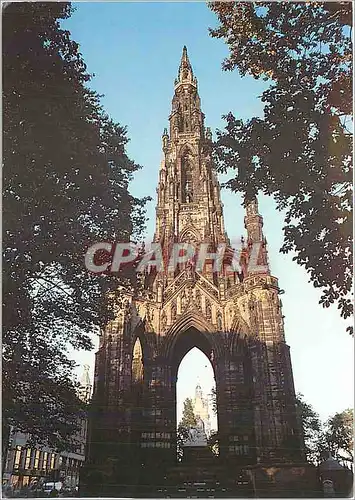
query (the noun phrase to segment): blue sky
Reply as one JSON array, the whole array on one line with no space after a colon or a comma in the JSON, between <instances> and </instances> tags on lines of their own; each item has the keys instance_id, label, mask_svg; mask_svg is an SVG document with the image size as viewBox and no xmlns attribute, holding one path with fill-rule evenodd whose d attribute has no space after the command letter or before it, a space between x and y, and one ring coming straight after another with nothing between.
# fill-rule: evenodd
<instances>
[{"instance_id":1,"label":"blue sky","mask_svg":"<svg viewBox=\"0 0 355 500\"><path fill-rule=\"evenodd\" d=\"M221 62L227 55L227 49L222 41L213 39L208 35L208 27L216 27L216 17L204 3L135 2L103 3L73 3L77 11L62 25L72 33L72 38L78 42L89 72L96 74L90 86L105 96L101 99L105 109L114 120L127 127L130 140L128 151L130 157L143 166L132 183L132 192L138 196L151 195L153 199L148 208L147 240L151 238L154 232L155 196L161 152L161 137L164 127L168 126L174 80L176 76L183 45L187 46L190 60L199 83L199 91L207 124L213 131L223 127L222 115L230 111L243 119L262 114L262 104L259 98L267 83L247 77L241 78L236 71L226 73L221 70ZM309 283L306 272L292 261L292 255L281 255L283 217L276 209L272 199L260 196L259 207L264 219L264 231L268 241L272 274L278 277L280 286L286 292L282 297L287 342L290 346L296 391L303 393L306 400L314 406L323 419L336 412L353 406L353 341L345 331L345 322L340 319L336 307L324 309L318 304L320 293ZM179 372L178 392L180 400L193 395L198 376L205 391L209 393L212 383L211 374L202 355L192 353L184 359ZM226 226L230 239L238 238L244 231L241 197L223 190L222 194ZM76 353L75 357L79 363L94 364L94 353Z\"/></svg>"}]
</instances>

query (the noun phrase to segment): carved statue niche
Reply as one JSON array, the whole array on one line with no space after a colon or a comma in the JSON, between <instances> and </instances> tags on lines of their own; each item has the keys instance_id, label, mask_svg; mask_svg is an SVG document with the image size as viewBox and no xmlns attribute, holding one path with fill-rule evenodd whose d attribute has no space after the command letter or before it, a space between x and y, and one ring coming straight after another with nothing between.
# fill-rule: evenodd
<instances>
[{"instance_id":1,"label":"carved statue niche","mask_svg":"<svg viewBox=\"0 0 355 500\"><path fill-rule=\"evenodd\" d=\"M191 179L187 179L185 185L185 200L187 203L191 203L193 200L193 193L192 184L190 180Z\"/></svg>"},{"instance_id":2,"label":"carved statue niche","mask_svg":"<svg viewBox=\"0 0 355 500\"><path fill-rule=\"evenodd\" d=\"M195 275L194 274L194 266L193 259L189 259L189 260L186 265L186 277L189 279L193 279Z\"/></svg>"},{"instance_id":3,"label":"carved statue niche","mask_svg":"<svg viewBox=\"0 0 355 500\"><path fill-rule=\"evenodd\" d=\"M196 289L195 295L195 299L197 307L200 310L202 310L201 299L201 294L199 289Z\"/></svg>"},{"instance_id":4,"label":"carved statue niche","mask_svg":"<svg viewBox=\"0 0 355 500\"><path fill-rule=\"evenodd\" d=\"M182 203L191 203L193 200L193 194L194 196L193 189L193 166L192 162L191 157L187 151L185 153L181 160L182 186Z\"/></svg>"},{"instance_id":5,"label":"carved statue niche","mask_svg":"<svg viewBox=\"0 0 355 500\"><path fill-rule=\"evenodd\" d=\"M182 294L181 299L181 300L182 309L183 313L186 307L188 298L187 295L186 290L184 290Z\"/></svg>"},{"instance_id":6,"label":"carved statue niche","mask_svg":"<svg viewBox=\"0 0 355 500\"><path fill-rule=\"evenodd\" d=\"M172 321L175 321L177 314L177 306L175 300L172 304L171 309L171 317Z\"/></svg>"},{"instance_id":7,"label":"carved statue niche","mask_svg":"<svg viewBox=\"0 0 355 500\"><path fill-rule=\"evenodd\" d=\"M209 300L206 300L206 318L209 320L213 319L212 318L212 310L211 305Z\"/></svg>"},{"instance_id":8,"label":"carved statue niche","mask_svg":"<svg viewBox=\"0 0 355 500\"><path fill-rule=\"evenodd\" d=\"M165 311L163 311L161 317L161 327L162 331L165 331L167 324L167 317L165 313Z\"/></svg>"},{"instance_id":9,"label":"carved statue niche","mask_svg":"<svg viewBox=\"0 0 355 500\"><path fill-rule=\"evenodd\" d=\"M217 314L217 327L218 331L222 331L222 326L223 328L222 321L222 316L220 310Z\"/></svg>"},{"instance_id":10,"label":"carved statue niche","mask_svg":"<svg viewBox=\"0 0 355 500\"><path fill-rule=\"evenodd\" d=\"M194 113L192 117L192 127L194 131L199 132L200 125L199 123L198 114L196 113Z\"/></svg>"}]
</instances>

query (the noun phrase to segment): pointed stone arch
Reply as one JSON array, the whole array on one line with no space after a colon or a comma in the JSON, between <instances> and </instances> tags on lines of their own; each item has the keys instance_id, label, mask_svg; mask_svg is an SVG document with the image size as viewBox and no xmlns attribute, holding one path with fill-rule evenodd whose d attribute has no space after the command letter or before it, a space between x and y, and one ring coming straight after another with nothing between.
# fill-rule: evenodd
<instances>
[{"instance_id":1,"label":"pointed stone arch","mask_svg":"<svg viewBox=\"0 0 355 500\"><path fill-rule=\"evenodd\" d=\"M195 186L194 172L195 166L195 159L193 154L189 152L189 149L185 149L184 153L180 156L180 173L181 195L183 203L188 203L192 202L194 198Z\"/></svg>"},{"instance_id":2,"label":"pointed stone arch","mask_svg":"<svg viewBox=\"0 0 355 500\"><path fill-rule=\"evenodd\" d=\"M249 326L241 316L236 314L233 319L231 331L231 336L230 340L229 347L231 354L236 354L241 352L244 348L246 339L250 337L251 333Z\"/></svg>"},{"instance_id":3,"label":"pointed stone arch","mask_svg":"<svg viewBox=\"0 0 355 500\"><path fill-rule=\"evenodd\" d=\"M195 328L200 331L205 332L211 333L215 332L215 327L211 323L207 321L202 314L197 311L188 311L180 317L176 323L171 327L168 333L168 336L174 336L180 331L186 330L189 328Z\"/></svg>"},{"instance_id":4,"label":"pointed stone arch","mask_svg":"<svg viewBox=\"0 0 355 500\"><path fill-rule=\"evenodd\" d=\"M180 158L181 159L186 153L190 153L194 158L196 156L196 152L194 147L190 144L183 144L180 148L178 152L178 158Z\"/></svg>"},{"instance_id":5,"label":"pointed stone arch","mask_svg":"<svg viewBox=\"0 0 355 500\"><path fill-rule=\"evenodd\" d=\"M182 242L191 242L196 243L202 241L202 238L199 232L195 227L194 225L190 224L186 226L185 226L181 232L180 231L179 240Z\"/></svg>"},{"instance_id":6,"label":"pointed stone arch","mask_svg":"<svg viewBox=\"0 0 355 500\"><path fill-rule=\"evenodd\" d=\"M162 355L168 362L173 364L174 352L176 344L179 339L179 337L189 331L197 332L200 342L196 342L194 345L204 352L208 357L213 351L213 356L215 360L220 359L223 355L223 346L219 340L218 335L214 326L204 318L204 317L197 309L187 311L187 312L177 320L167 333L166 339L162 351ZM201 348L201 341L207 348Z\"/></svg>"},{"instance_id":7,"label":"pointed stone arch","mask_svg":"<svg viewBox=\"0 0 355 500\"><path fill-rule=\"evenodd\" d=\"M251 334L250 328L246 321L238 314L235 314L232 321L231 327L231 331L247 336Z\"/></svg>"}]
</instances>

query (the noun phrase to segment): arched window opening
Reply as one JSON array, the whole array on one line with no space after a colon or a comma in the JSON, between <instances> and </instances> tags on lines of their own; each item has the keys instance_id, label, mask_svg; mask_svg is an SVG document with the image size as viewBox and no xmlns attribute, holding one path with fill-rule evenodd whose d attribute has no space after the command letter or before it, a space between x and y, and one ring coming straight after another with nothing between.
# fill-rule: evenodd
<instances>
[{"instance_id":1,"label":"arched window opening","mask_svg":"<svg viewBox=\"0 0 355 500\"><path fill-rule=\"evenodd\" d=\"M219 453L218 444L217 408L216 397L216 387L213 368L209 359L200 349L194 347L183 358L178 368L176 389L177 393L177 452L179 461L184 460L184 453L188 453L187 448L191 448L197 446L205 446L207 451L216 455Z\"/></svg>"},{"instance_id":2,"label":"arched window opening","mask_svg":"<svg viewBox=\"0 0 355 500\"><path fill-rule=\"evenodd\" d=\"M143 381L143 355L141 343L138 337L135 342L133 350L132 369L132 380L134 383L138 383Z\"/></svg>"},{"instance_id":3,"label":"arched window opening","mask_svg":"<svg viewBox=\"0 0 355 500\"><path fill-rule=\"evenodd\" d=\"M192 162L191 155L186 151L183 156L181 161L182 183L182 203L192 203L194 195L193 184L193 175L192 177L193 166Z\"/></svg>"}]
</instances>

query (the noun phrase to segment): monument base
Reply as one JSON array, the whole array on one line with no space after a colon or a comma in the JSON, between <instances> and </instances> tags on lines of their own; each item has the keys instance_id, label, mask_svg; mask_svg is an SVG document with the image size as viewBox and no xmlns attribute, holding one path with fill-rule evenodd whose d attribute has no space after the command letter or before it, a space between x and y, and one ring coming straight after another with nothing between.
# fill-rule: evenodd
<instances>
[{"instance_id":1,"label":"monument base","mask_svg":"<svg viewBox=\"0 0 355 500\"><path fill-rule=\"evenodd\" d=\"M201 466L210 464L215 459L214 455L208 446L183 446L183 454L182 463L185 465L191 464L201 465Z\"/></svg>"},{"instance_id":2,"label":"monument base","mask_svg":"<svg viewBox=\"0 0 355 500\"><path fill-rule=\"evenodd\" d=\"M144 498L293 498L318 498L323 496L319 473L316 467L306 463L274 463L251 465L238 465L231 462L222 461L205 447L189 447L183 461L177 465L164 468L156 468L153 460L150 468L145 471L141 468L119 467L110 469L107 465L100 470L93 463L91 467L86 465L81 472L80 491L80 496Z\"/></svg>"},{"instance_id":3,"label":"monument base","mask_svg":"<svg viewBox=\"0 0 355 500\"><path fill-rule=\"evenodd\" d=\"M231 463L222 465L216 456L211 462L198 461L202 456L207 457L202 450L196 450L188 454L187 459L195 459L194 463L182 462L175 467L171 468L168 474L166 488L159 492L161 496L172 498L186 497L195 498L318 498L323 497L317 468L308 464L266 464L243 466L235 466Z\"/></svg>"},{"instance_id":4,"label":"monument base","mask_svg":"<svg viewBox=\"0 0 355 500\"><path fill-rule=\"evenodd\" d=\"M294 464L280 463L281 464L274 463L272 464L262 464L246 467L245 470L249 477L253 486L255 497L270 498L313 498L322 496L319 475L316 467L307 463Z\"/></svg>"}]
</instances>

